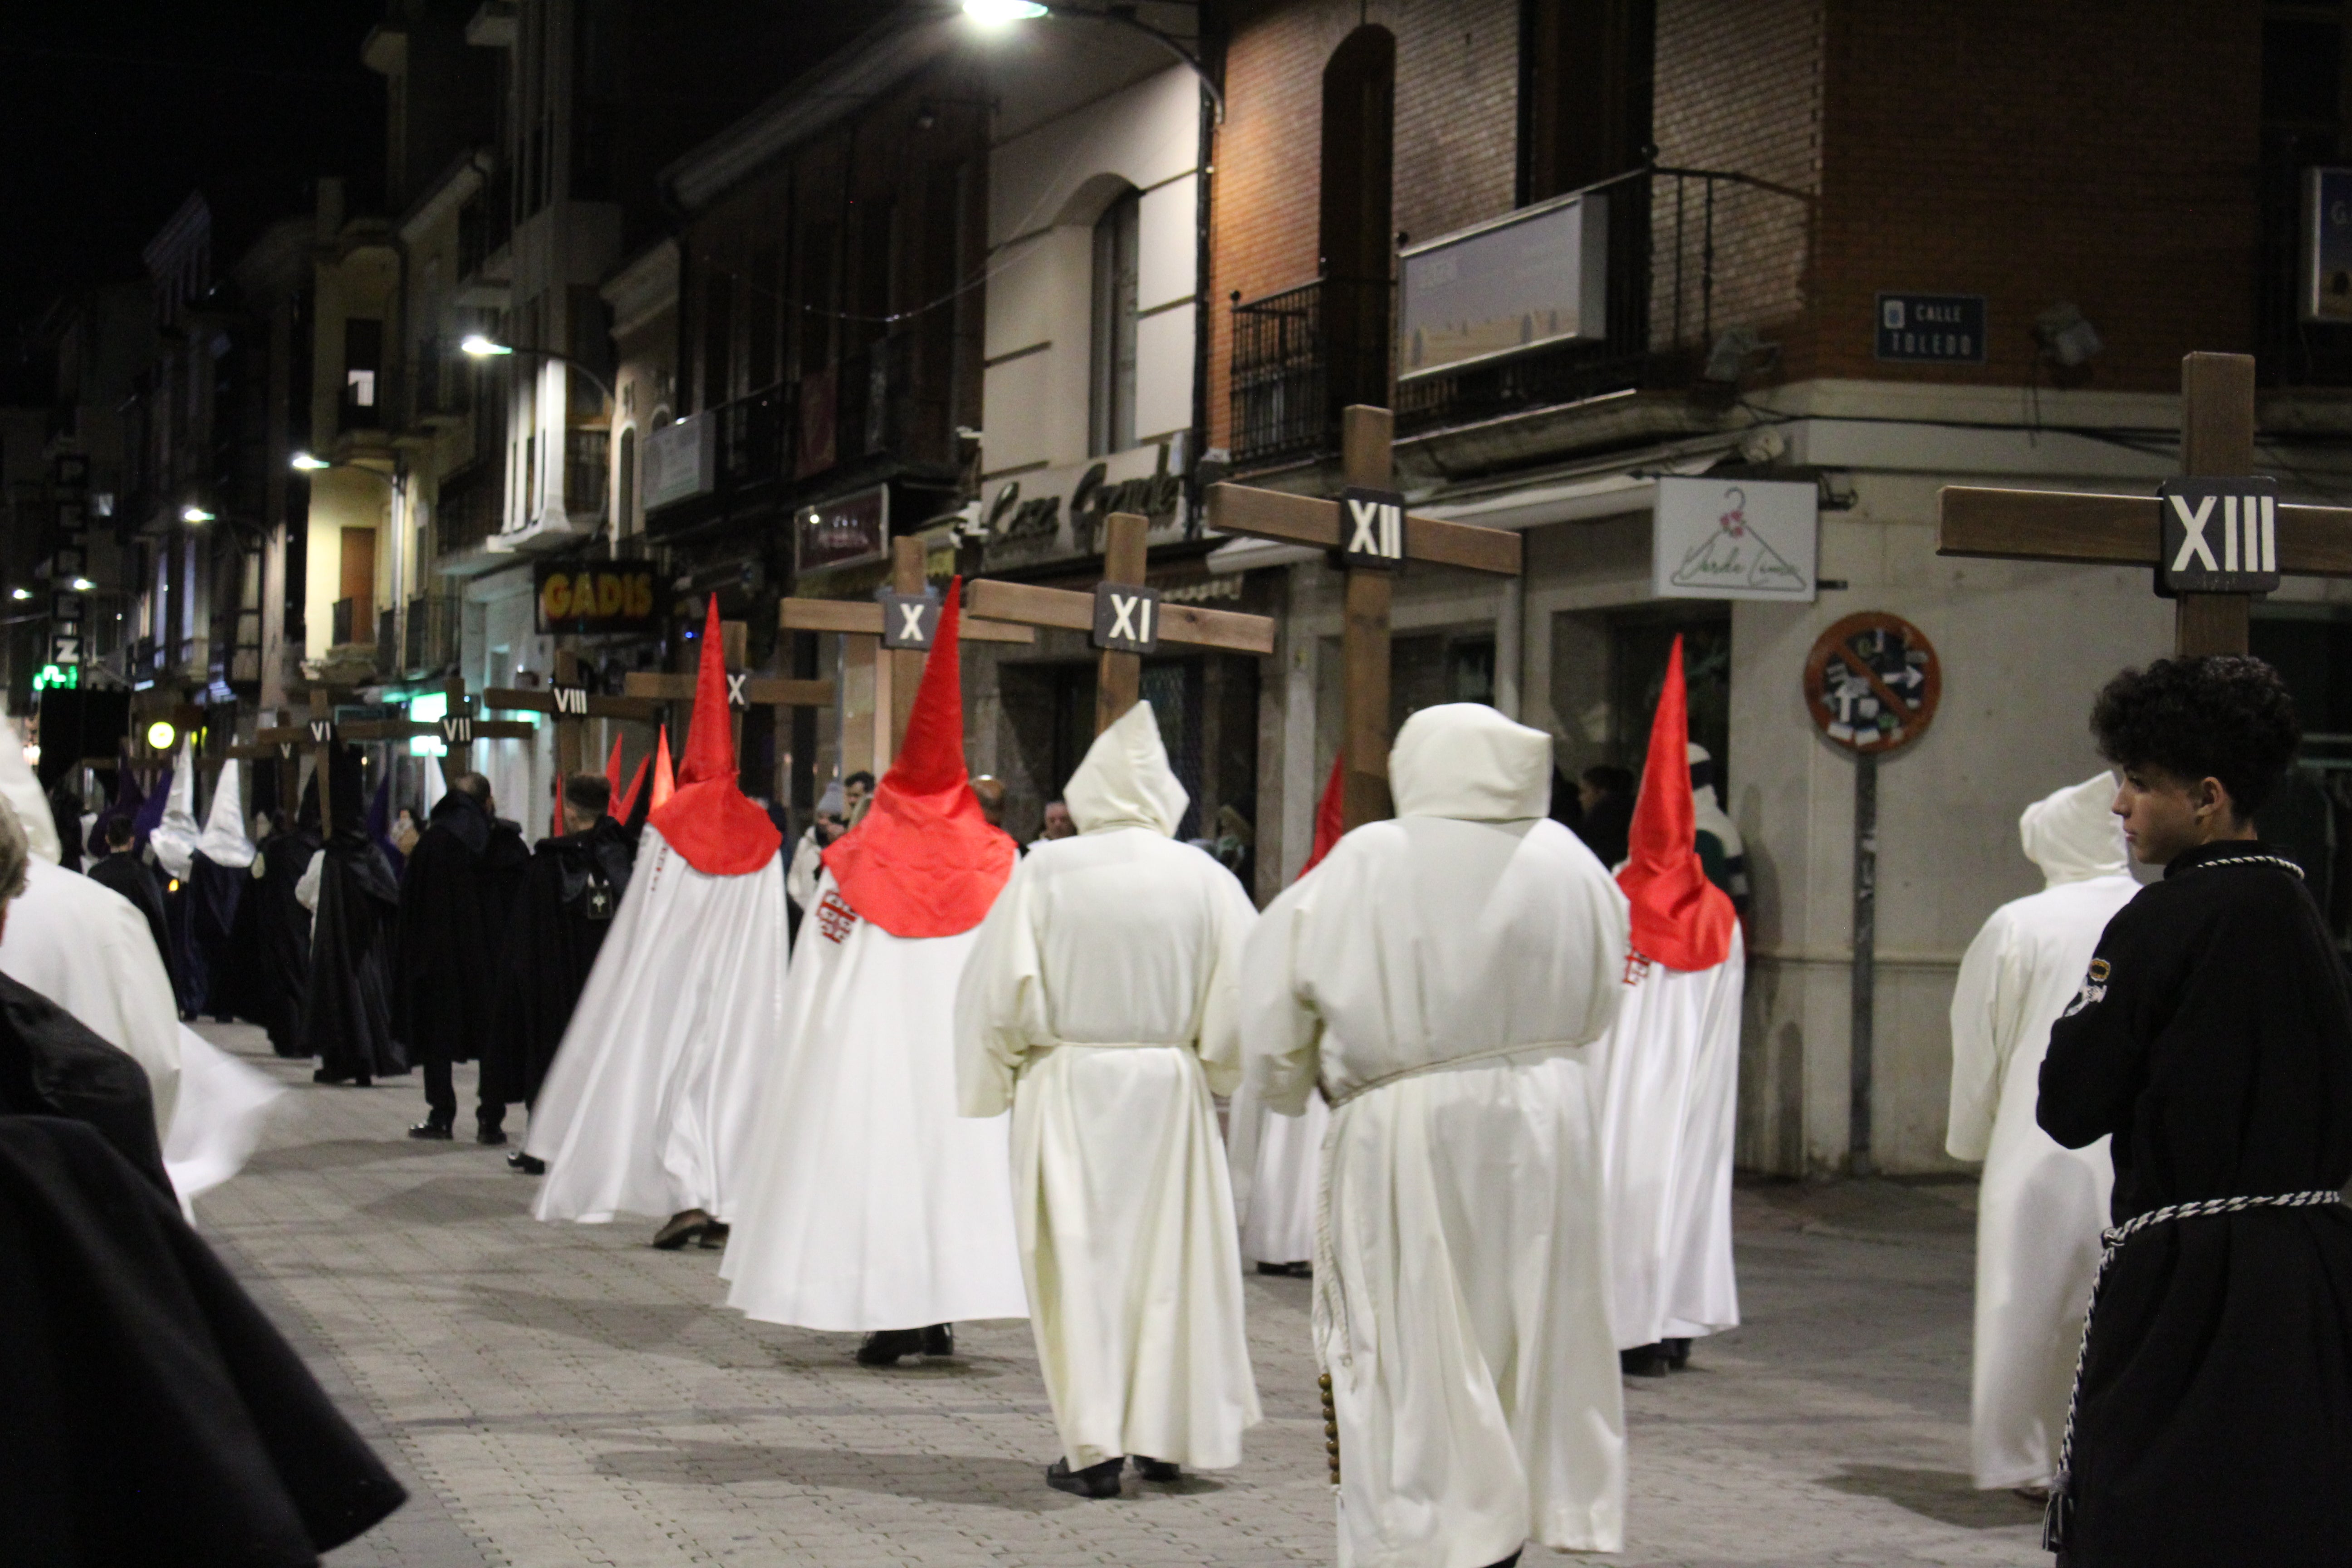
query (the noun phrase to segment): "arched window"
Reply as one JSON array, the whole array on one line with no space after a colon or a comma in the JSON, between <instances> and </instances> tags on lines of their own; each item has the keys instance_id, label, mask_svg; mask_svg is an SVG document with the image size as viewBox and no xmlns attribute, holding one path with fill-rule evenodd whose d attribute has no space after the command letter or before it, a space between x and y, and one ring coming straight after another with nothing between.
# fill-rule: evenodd
<instances>
[{"instance_id":1,"label":"arched window","mask_svg":"<svg viewBox=\"0 0 2352 1568\"><path fill-rule=\"evenodd\" d=\"M1392 250L1392 162L1395 40L1387 28L1366 25L1350 33L1334 52L1324 69L1318 238L1321 260L1323 329L1328 396L1332 413L1352 403L1389 403L1390 287Z\"/></svg>"},{"instance_id":2,"label":"arched window","mask_svg":"<svg viewBox=\"0 0 2352 1568\"><path fill-rule=\"evenodd\" d=\"M626 537L637 531L638 499L636 479L637 455L637 434L635 426L624 427L620 439L617 479L618 491L615 510L617 537Z\"/></svg>"},{"instance_id":3,"label":"arched window","mask_svg":"<svg viewBox=\"0 0 2352 1568\"><path fill-rule=\"evenodd\" d=\"M1095 225L1093 245L1089 453L1097 457L1135 446L1139 194L1130 186L1112 202Z\"/></svg>"}]
</instances>

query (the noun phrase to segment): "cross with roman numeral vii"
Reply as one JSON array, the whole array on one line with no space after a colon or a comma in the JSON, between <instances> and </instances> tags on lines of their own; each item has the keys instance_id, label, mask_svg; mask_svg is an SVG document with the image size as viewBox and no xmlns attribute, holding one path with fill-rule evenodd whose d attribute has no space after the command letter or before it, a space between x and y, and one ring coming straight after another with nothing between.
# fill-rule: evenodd
<instances>
[{"instance_id":1,"label":"cross with roman numeral vii","mask_svg":"<svg viewBox=\"0 0 2352 1568\"><path fill-rule=\"evenodd\" d=\"M1139 700L1142 658L1164 643L1261 656L1274 653L1276 626L1269 617L1163 602L1146 582L1148 519L1134 513L1111 513L1105 522L1103 578L1090 593L978 578L965 585L965 605L975 617L1025 626L1087 631L1099 655L1097 687L1096 732L1099 734Z\"/></svg>"},{"instance_id":2,"label":"cross with roman numeral vii","mask_svg":"<svg viewBox=\"0 0 2352 1568\"><path fill-rule=\"evenodd\" d=\"M2246 355L2194 353L2182 364L2182 478L2161 486L2158 498L1947 486L1939 494L1937 553L1943 555L2155 568L2156 592L2176 598L2176 651L2181 654L2238 653L2247 650L2251 598L2276 588L2283 575L2352 576L2352 509L2278 504L2273 479L2254 474L2254 360Z\"/></svg>"},{"instance_id":3,"label":"cross with roman numeral vii","mask_svg":"<svg viewBox=\"0 0 2352 1568\"><path fill-rule=\"evenodd\" d=\"M1320 547L1331 551L1347 574L1341 652L1344 669L1343 826L1349 829L1392 815L1387 775L1391 694L1391 614L1395 574L1410 561L1510 576L1522 572L1522 540L1517 533L1411 514L1393 486L1391 413L1386 409L1353 405L1343 411L1343 493L1338 500L1227 484L1208 487L1206 521L1218 531Z\"/></svg>"},{"instance_id":4,"label":"cross with roman numeral vii","mask_svg":"<svg viewBox=\"0 0 2352 1568\"><path fill-rule=\"evenodd\" d=\"M444 683L446 704L443 716L431 721L404 719L352 722L337 727L338 739L364 742L401 741L423 738L439 740L446 749L440 763L446 783L471 771L470 750L476 740L528 739L535 733L535 726L522 721L482 720L476 714L474 699L467 694L463 677L450 676Z\"/></svg>"}]
</instances>

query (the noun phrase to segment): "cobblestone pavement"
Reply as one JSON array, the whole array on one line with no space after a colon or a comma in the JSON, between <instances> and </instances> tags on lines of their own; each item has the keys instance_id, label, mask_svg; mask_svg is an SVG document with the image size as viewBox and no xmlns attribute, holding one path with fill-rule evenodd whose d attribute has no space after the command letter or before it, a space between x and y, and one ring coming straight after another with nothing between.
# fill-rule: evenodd
<instances>
[{"instance_id":1,"label":"cobblestone pavement","mask_svg":"<svg viewBox=\"0 0 2352 1568\"><path fill-rule=\"evenodd\" d=\"M306 1065L271 1059L257 1030L206 1026L206 1035L293 1086L247 1173L199 1202L199 1222L410 1486L415 1500L381 1528L330 1557L332 1568L982 1563L1036 1568L1329 1563L1334 1549L1302 1280L1250 1278L1251 1344L1266 1415L1239 1470L1093 1504L1046 1489L1040 1472L1056 1449L1025 1323L964 1324L957 1362L872 1372L852 1364L853 1338L756 1325L722 1307L714 1252L652 1252L649 1225L543 1226L527 1216L532 1184L474 1143L414 1143L400 1134L422 1110L413 1079L363 1090L312 1087ZM2042 1564L2032 1510L2006 1493L1976 1494L1965 1478L1971 1187L1744 1187L1738 1196L1740 1286L1749 1327L1701 1344L1687 1373L1630 1382L1632 1498L1627 1564ZM1531 1550L1528 1568L1568 1558Z\"/></svg>"}]
</instances>

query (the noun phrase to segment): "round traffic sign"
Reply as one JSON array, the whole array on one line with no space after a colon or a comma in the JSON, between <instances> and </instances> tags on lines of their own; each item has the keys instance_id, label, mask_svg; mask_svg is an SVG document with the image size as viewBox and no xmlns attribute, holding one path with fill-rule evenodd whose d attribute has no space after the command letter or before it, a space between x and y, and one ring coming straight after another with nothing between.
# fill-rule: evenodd
<instances>
[{"instance_id":1,"label":"round traffic sign","mask_svg":"<svg viewBox=\"0 0 2352 1568\"><path fill-rule=\"evenodd\" d=\"M1940 665L1931 643L1918 628L1894 615L1868 612L1844 617L1824 631L1809 654L1803 679L1805 701L1817 725L1831 741L1857 753L1886 754L1916 740L1931 724L1941 696Z\"/></svg>"}]
</instances>

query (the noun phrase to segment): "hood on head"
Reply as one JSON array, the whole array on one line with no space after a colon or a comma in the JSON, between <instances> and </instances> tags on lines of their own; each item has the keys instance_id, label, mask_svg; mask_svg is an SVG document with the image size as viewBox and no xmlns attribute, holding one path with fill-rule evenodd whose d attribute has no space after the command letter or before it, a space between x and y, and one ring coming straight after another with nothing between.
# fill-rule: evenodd
<instances>
[{"instance_id":1,"label":"hood on head","mask_svg":"<svg viewBox=\"0 0 2352 1568\"><path fill-rule=\"evenodd\" d=\"M156 859L173 879L184 879L189 876L200 830L194 814L194 794L196 771L192 742L184 742L177 763L169 774L169 789L162 817L150 835Z\"/></svg>"},{"instance_id":2,"label":"hood on head","mask_svg":"<svg viewBox=\"0 0 2352 1568\"><path fill-rule=\"evenodd\" d=\"M230 869L249 867L256 854L244 814L239 761L228 760L222 766L205 828L194 848L215 864Z\"/></svg>"},{"instance_id":3,"label":"hood on head","mask_svg":"<svg viewBox=\"0 0 2352 1568\"><path fill-rule=\"evenodd\" d=\"M2128 853L2120 821L2111 810L2117 791L2113 775L2105 769L2088 779L2056 791L2026 807L2020 816L2020 837L2024 854L2043 870L2048 886L2053 887L2101 876L2128 874Z\"/></svg>"},{"instance_id":4,"label":"hood on head","mask_svg":"<svg viewBox=\"0 0 2352 1568\"><path fill-rule=\"evenodd\" d=\"M24 743L15 723L0 723L0 799L5 799L14 810L27 837L31 855L54 865L61 862L62 846L50 805L24 754Z\"/></svg>"},{"instance_id":5,"label":"hood on head","mask_svg":"<svg viewBox=\"0 0 2352 1568\"><path fill-rule=\"evenodd\" d=\"M1063 793L1066 804L1080 834L1123 826L1144 826L1172 837L1189 804L1189 794L1173 774L1151 705L1139 700L1096 739Z\"/></svg>"},{"instance_id":6,"label":"hood on head","mask_svg":"<svg viewBox=\"0 0 2352 1568\"><path fill-rule=\"evenodd\" d=\"M1452 703L1423 709L1405 721L1390 756L1390 782L1397 815L1447 817L1473 821L1511 821L1545 816L1549 805L1553 742L1545 732L1516 723L1484 703Z\"/></svg>"},{"instance_id":7,"label":"hood on head","mask_svg":"<svg viewBox=\"0 0 2352 1568\"><path fill-rule=\"evenodd\" d=\"M696 869L712 876L751 874L763 868L782 843L773 823L740 792L738 777L722 647L722 626L714 594L709 599L700 651L692 720L684 761L666 798L661 785L667 772L667 731L663 731L649 825Z\"/></svg>"}]
</instances>

